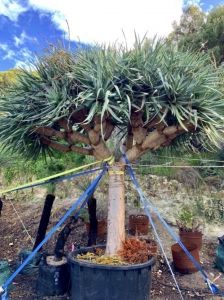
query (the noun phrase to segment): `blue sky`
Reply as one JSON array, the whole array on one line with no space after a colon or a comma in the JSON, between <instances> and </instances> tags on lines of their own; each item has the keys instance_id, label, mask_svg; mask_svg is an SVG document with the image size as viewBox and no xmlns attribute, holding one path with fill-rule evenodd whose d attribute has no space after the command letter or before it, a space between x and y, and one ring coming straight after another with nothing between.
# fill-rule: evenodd
<instances>
[{"instance_id":1,"label":"blue sky","mask_svg":"<svg viewBox=\"0 0 224 300\"><path fill-rule=\"evenodd\" d=\"M175 20L179 20L184 5L193 4L198 4L205 12L224 2L219 0L142 0L73 0L0 0L0 71L4 71L15 67L28 66L33 58L35 52L41 52L41 47L45 46L45 39L49 40L51 43L55 43L57 37L64 41L66 46L68 43L68 21L70 32L71 46L75 47L75 41L80 41L84 43L112 43L116 41L121 42L124 40L122 29L124 31L127 43L131 45L134 39L134 29L142 38L146 32L149 37L153 37L156 34L163 36L167 35L172 29L171 23Z\"/></svg>"}]
</instances>

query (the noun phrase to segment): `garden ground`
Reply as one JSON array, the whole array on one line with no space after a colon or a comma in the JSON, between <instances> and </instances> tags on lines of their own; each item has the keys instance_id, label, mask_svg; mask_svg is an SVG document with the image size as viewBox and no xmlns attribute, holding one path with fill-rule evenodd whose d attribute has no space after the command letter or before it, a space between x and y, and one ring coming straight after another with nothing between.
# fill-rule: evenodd
<instances>
[{"instance_id":1,"label":"garden ground","mask_svg":"<svg viewBox=\"0 0 224 300\"><path fill-rule=\"evenodd\" d=\"M35 193L40 196L34 200L22 201L6 199L3 205L2 215L0 218L0 260L7 260L13 270L17 261L19 251L24 248L32 248L33 244L31 240L35 240L44 202L44 190L36 188ZM152 273L152 280L151 299L156 300L164 299L171 300L180 299L180 296L176 289L168 267L159 248L159 253L155 267ZM175 276L182 291L184 299L200 299L213 300L223 299L218 295L212 295L207 288L203 280L203 275L199 272L192 274L182 275L175 272ZM15 300L21 299L26 300L59 300L72 299L69 295L47 297L36 295L35 290L37 275L27 276L19 275L14 279L15 287L10 294L10 299ZM215 283L220 289L224 291L224 274L213 268L213 263L215 259L215 250L218 243L217 236L207 236L203 235L203 246L200 255L201 266L211 280L216 279ZM60 219L71 206L77 195L74 194L72 198L68 198L60 199L56 197L52 210L52 212L48 228L52 228ZM82 246L87 245L87 236L84 222L80 226L76 227L69 237L65 246L65 253L71 252L72 243ZM170 248L174 241L167 231L155 215L152 215L154 221L169 261L172 267L172 257ZM62 225L44 246L49 253L53 252L58 233L63 227ZM106 218L107 211L105 200L98 202L98 219ZM128 216L137 212L144 212L139 208L134 208L128 205L126 207L126 226L128 235ZM99 237L97 243L106 243L106 236ZM151 228L147 237L154 239L154 233ZM177 233L177 227L172 226L173 230Z\"/></svg>"}]
</instances>

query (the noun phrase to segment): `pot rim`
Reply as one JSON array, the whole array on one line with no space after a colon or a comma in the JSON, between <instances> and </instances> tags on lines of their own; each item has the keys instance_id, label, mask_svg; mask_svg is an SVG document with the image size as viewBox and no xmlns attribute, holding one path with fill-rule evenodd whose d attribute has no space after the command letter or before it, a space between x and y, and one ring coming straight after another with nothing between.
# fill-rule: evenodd
<instances>
[{"instance_id":1,"label":"pot rim","mask_svg":"<svg viewBox=\"0 0 224 300\"><path fill-rule=\"evenodd\" d=\"M141 269L145 267L152 266L154 265L155 261L154 257L153 257L148 261L144 263L140 264L120 266L121 265L113 265L97 264L85 262L79 260L72 257L76 251L77 253L75 254L80 254L78 253L85 249L85 252L91 252L92 249L93 251L93 247L83 247L72 252L68 253L67 258L69 263L74 263L79 265L80 266L91 268L99 269L112 270L124 270L122 271L133 269ZM104 249L105 247L105 245L96 245L96 247Z\"/></svg>"},{"instance_id":2,"label":"pot rim","mask_svg":"<svg viewBox=\"0 0 224 300\"><path fill-rule=\"evenodd\" d=\"M193 251L198 250L198 248L196 244L191 242L182 242L182 243L188 251L188 252L192 252ZM178 242L174 244L171 247L172 252L178 253L180 252L179 250L183 251L186 254L184 250ZM188 249L189 247L193 247L193 249Z\"/></svg>"},{"instance_id":3,"label":"pot rim","mask_svg":"<svg viewBox=\"0 0 224 300\"><path fill-rule=\"evenodd\" d=\"M180 230L179 228L179 234L188 234L186 235L190 234L188 235L194 235L203 236L203 235L202 231L198 231L192 232L193 231L188 231Z\"/></svg>"},{"instance_id":4,"label":"pot rim","mask_svg":"<svg viewBox=\"0 0 224 300\"><path fill-rule=\"evenodd\" d=\"M145 214L133 214L129 215L129 218L139 217L143 217L147 218L149 217Z\"/></svg>"}]
</instances>

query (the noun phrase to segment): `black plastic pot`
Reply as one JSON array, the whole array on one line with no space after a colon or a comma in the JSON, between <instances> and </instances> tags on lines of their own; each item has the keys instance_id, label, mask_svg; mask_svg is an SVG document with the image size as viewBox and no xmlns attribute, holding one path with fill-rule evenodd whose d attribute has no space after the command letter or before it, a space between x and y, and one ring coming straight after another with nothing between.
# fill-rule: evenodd
<instances>
[{"instance_id":1,"label":"black plastic pot","mask_svg":"<svg viewBox=\"0 0 224 300\"><path fill-rule=\"evenodd\" d=\"M62 295L68 292L70 284L70 278L69 269L67 261L62 264L58 265L52 265L48 264L46 260L46 256L44 255L39 265L38 276L36 284L36 291L38 295L51 296L57 296Z\"/></svg>"},{"instance_id":2,"label":"black plastic pot","mask_svg":"<svg viewBox=\"0 0 224 300\"><path fill-rule=\"evenodd\" d=\"M105 265L95 264L80 261L74 258L77 254L90 252L94 252L93 247L88 247L76 250L68 255L68 262L71 267L72 298L72 300L121 300L125 299L132 300L150 300L151 282L151 270L154 263L154 257L145 263L136 265L124 266ZM105 246L100 246L100 248L105 248Z\"/></svg>"}]
</instances>

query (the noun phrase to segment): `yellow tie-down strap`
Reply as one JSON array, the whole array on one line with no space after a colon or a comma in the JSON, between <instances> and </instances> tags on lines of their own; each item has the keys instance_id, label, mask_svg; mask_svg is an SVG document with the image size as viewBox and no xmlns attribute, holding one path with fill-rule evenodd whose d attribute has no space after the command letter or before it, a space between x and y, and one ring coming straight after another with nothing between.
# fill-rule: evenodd
<instances>
[{"instance_id":1,"label":"yellow tie-down strap","mask_svg":"<svg viewBox=\"0 0 224 300\"><path fill-rule=\"evenodd\" d=\"M113 164L114 160L115 162L115 158L112 154L111 156L103 161L107 162L109 165Z\"/></svg>"},{"instance_id":2,"label":"yellow tie-down strap","mask_svg":"<svg viewBox=\"0 0 224 300\"><path fill-rule=\"evenodd\" d=\"M25 188L31 185L33 185L44 182L48 180L56 178L70 173L75 172L77 171L88 167L99 163L106 162L109 164L111 164L114 162L114 158L113 156L109 156L111 157L105 159L102 161L98 161L81 166L78 167L73 169L67 170L63 172L52 175L38 180L21 185L20 185L16 187L11 188L0 191L0 194L2 194L19 189Z\"/></svg>"},{"instance_id":3,"label":"yellow tie-down strap","mask_svg":"<svg viewBox=\"0 0 224 300\"><path fill-rule=\"evenodd\" d=\"M109 175L115 175L113 174L118 175L124 175L124 171L108 171Z\"/></svg>"}]
</instances>

